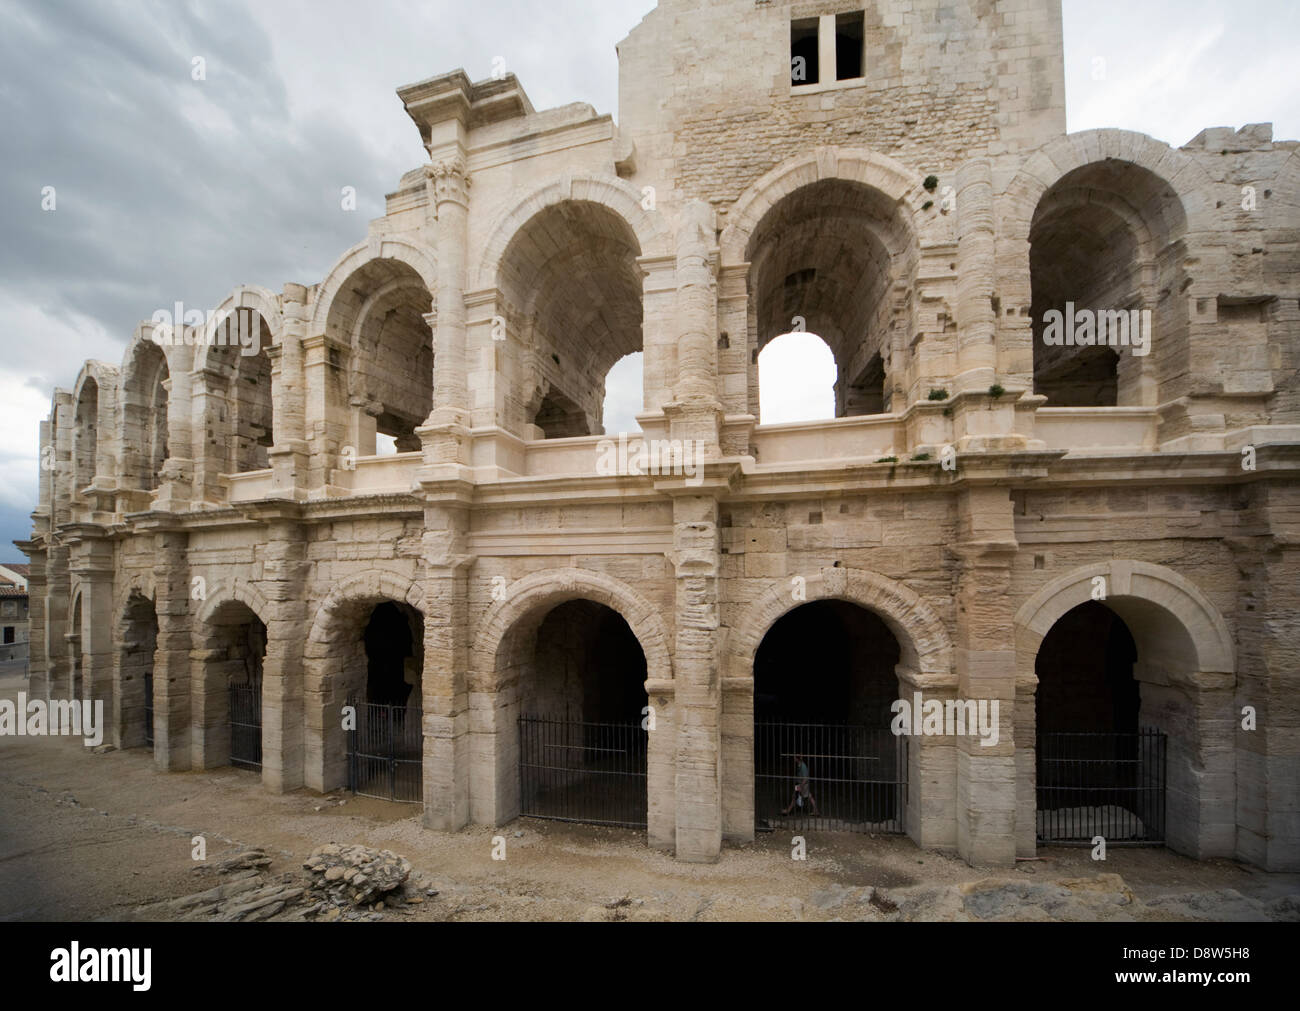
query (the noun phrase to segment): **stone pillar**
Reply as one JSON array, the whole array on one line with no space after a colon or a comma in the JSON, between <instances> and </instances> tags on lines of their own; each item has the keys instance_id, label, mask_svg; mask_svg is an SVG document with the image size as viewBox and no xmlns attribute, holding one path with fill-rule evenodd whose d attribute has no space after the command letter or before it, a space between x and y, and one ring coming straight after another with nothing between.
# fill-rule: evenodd
<instances>
[{"instance_id":1,"label":"stone pillar","mask_svg":"<svg viewBox=\"0 0 1300 1011\"><path fill-rule=\"evenodd\" d=\"M273 356L272 386L275 409L273 413L274 445L268 452L274 496L295 499L306 498L311 447L306 439L306 379L303 341L308 327L307 289L300 284L287 283L283 289L281 333L277 356Z\"/></svg>"},{"instance_id":2,"label":"stone pillar","mask_svg":"<svg viewBox=\"0 0 1300 1011\"><path fill-rule=\"evenodd\" d=\"M308 498L319 498L327 495L332 472L337 467L339 452L349 439L350 423L345 362L349 353L348 346L328 335L315 335L302 340L306 429L308 456L305 487ZM295 489L301 489L302 482L296 478Z\"/></svg>"},{"instance_id":3,"label":"stone pillar","mask_svg":"<svg viewBox=\"0 0 1300 1011\"><path fill-rule=\"evenodd\" d=\"M425 567L424 668L422 676L424 825L435 830L452 831L467 825L470 815L470 717L466 678L469 654L468 587L467 573L471 558L466 551L469 515L466 501L456 502L454 495L433 495L425 509L424 558ZM489 768L494 756L481 755L473 757ZM514 734L514 725L504 729Z\"/></svg>"},{"instance_id":4,"label":"stone pillar","mask_svg":"<svg viewBox=\"0 0 1300 1011\"><path fill-rule=\"evenodd\" d=\"M159 628L153 667L155 762L158 768L170 771L190 769L191 765L191 608L188 557L188 534L182 530L159 525L156 529L154 574L156 593L155 603Z\"/></svg>"},{"instance_id":5,"label":"stone pillar","mask_svg":"<svg viewBox=\"0 0 1300 1011\"><path fill-rule=\"evenodd\" d=\"M60 527L71 521L73 430L75 417L71 394L64 390L56 390L54 396L53 470L50 477L51 497L51 535L48 552L45 609L46 620L42 648L47 660L47 679L46 688L49 697L70 697L72 681L72 666L66 652L66 639L71 590L69 549L60 532Z\"/></svg>"},{"instance_id":6,"label":"stone pillar","mask_svg":"<svg viewBox=\"0 0 1300 1011\"><path fill-rule=\"evenodd\" d=\"M1295 524L1300 495L1291 484L1259 482L1251 486L1253 508L1241 518L1253 528L1269 531L1265 536L1228 542L1235 550L1241 581L1238 609L1237 667L1231 729L1235 750L1235 856L1270 871L1300 871L1300 563ZM1248 705L1254 711L1255 729L1245 729L1243 711ZM1269 465L1270 447L1262 447L1259 456L1262 468ZM1217 821L1221 816L1205 811L1205 819Z\"/></svg>"},{"instance_id":7,"label":"stone pillar","mask_svg":"<svg viewBox=\"0 0 1300 1011\"><path fill-rule=\"evenodd\" d=\"M912 735L907 738L908 803L905 822L906 833L917 845L927 849L952 850L957 848L957 795L959 742L951 737L941 736ZM945 703L957 695L949 685L932 685L918 672L900 664L896 669L900 698L911 704L919 691L924 702L935 700Z\"/></svg>"},{"instance_id":8,"label":"stone pillar","mask_svg":"<svg viewBox=\"0 0 1300 1011\"><path fill-rule=\"evenodd\" d=\"M715 280L710 259L715 237L714 211L702 201L694 199L685 205L676 237L677 324L678 372L674 395L679 402L717 403L716 308Z\"/></svg>"},{"instance_id":9,"label":"stone pillar","mask_svg":"<svg viewBox=\"0 0 1300 1011\"><path fill-rule=\"evenodd\" d=\"M444 156L436 158L426 171L438 219L437 236L438 280L436 330L434 340L433 408L425 424L418 429L426 464L463 464L468 462L469 407L467 381L467 311L465 297L470 177L465 164L463 147L457 142Z\"/></svg>"},{"instance_id":10,"label":"stone pillar","mask_svg":"<svg viewBox=\"0 0 1300 1011\"><path fill-rule=\"evenodd\" d=\"M1013 600L1010 594L1011 566L1017 546L1011 497L1006 487L967 486L958 496L958 542L954 549L962 560L957 595L957 624L954 655L958 677L958 696L964 700L998 702L998 744L987 747L977 735L960 736L955 741L957 764L957 852L971 864L1013 865L1016 854L1017 775L1014 732L1016 699Z\"/></svg>"},{"instance_id":11,"label":"stone pillar","mask_svg":"<svg viewBox=\"0 0 1300 1011\"><path fill-rule=\"evenodd\" d=\"M719 857L722 837L720 619L719 585L720 539L718 528L718 503L715 495L680 486L672 489L674 513L675 620L674 677L677 686L672 713L676 743L676 857L689 862L713 862Z\"/></svg>"},{"instance_id":12,"label":"stone pillar","mask_svg":"<svg viewBox=\"0 0 1300 1011\"><path fill-rule=\"evenodd\" d=\"M759 419L749 411L748 373L750 346L748 340L750 302L748 290L749 262L720 268L718 285L718 325L717 354L719 374L718 395L727 423L722 436L721 453L726 456L748 455L752 432Z\"/></svg>"},{"instance_id":13,"label":"stone pillar","mask_svg":"<svg viewBox=\"0 0 1300 1011\"><path fill-rule=\"evenodd\" d=\"M304 653L309 627L305 585L307 569L305 527L290 520L271 520L266 527L267 542L263 550L261 586L269 604L266 653L263 664L263 751L262 780L266 790L283 794L304 785Z\"/></svg>"},{"instance_id":14,"label":"stone pillar","mask_svg":"<svg viewBox=\"0 0 1300 1011\"><path fill-rule=\"evenodd\" d=\"M79 635L83 683L82 699L103 703L104 721L109 721L114 714L113 653L112 631L114 623L113 604L113 574L114 554L112 542L104 538L102 530L88 525L79 528L71 570L79 579L81 587L81 627L73 631ZM111 743L116 735L105 727L105 740Z\"/></svg>"},{"instance_id":15,"label":"stone pillar","mask_svg":"<svg viewBox=\"0 0 1300 1011\"><path fill-rule=\"evenodd\" d=\"M956 174L956 205L958 240L955 318L957 326L957 374L954 381L955 391L986 391L994 383L996 375L996 318L992 302L995 268L993 202L990 163L984 159L972 159L962 163Z\"/></svg>"},{"instance_id":16,"label":"stone pillar","mask_svg":"<svg viewBox=\"0 0 1300 1011\"><path fill-rule=\"evenodd\" d=\"M676 258L671 256L643 256L636 261L642 272L643 342L643 412L657 412L671 399L678 372L677 323Z\"/></svg>"},{"instance_id":17,"label":"stone pillar","mask_svg":"<svg viewBox=\"0 0 1300 1011\"><path fill-rule=\"evenodd\" d=\"M187 509L195 494L195 461L202 459L205 428L201 405L195 403L193 378L191 371L195 347L179 343L170 347L167 359L169 378L162 383L167 393L167 435L168 455L159 473L160 483L153 497L153 507L158 510L181 511Z\"/></svg>"},{"instance_id":18,"label":"stone pillar","mask_svg":"<svg viewBox=\"0 0 1300 1011\"><path fill-rule=\"evenodd\" d=\"M48 554L40 541L16 542L29 558L30 570L28 581L29 605L29 677L28 694L33 698L48 698L48 659L45 649L45 642Z\"/></svg>"}]
</instances>

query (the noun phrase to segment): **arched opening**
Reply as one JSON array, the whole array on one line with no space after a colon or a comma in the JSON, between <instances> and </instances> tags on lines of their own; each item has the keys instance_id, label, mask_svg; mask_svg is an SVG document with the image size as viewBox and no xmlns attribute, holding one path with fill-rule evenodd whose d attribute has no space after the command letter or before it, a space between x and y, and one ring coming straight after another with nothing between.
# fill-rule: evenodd
<instances>
[{"instance_id":1,"label":"arched opening","mask_svg":"<svg viewBox=\"0 0 1300 1011\"><path fill-rule=\"evenodd\" d=\"M344 719L347 786L356 794L405 803L421 803L423 775L422 687L424 648L424 616L410 605L389 600L357 604L345 610L341 618L345 625L335 676L338 694L351 709Z\"/></svg>"},{"instance_id":2,"label":"arched opening","mask_svg":"<svg viewBox=\"0 0 1300 1011\"><path fill-rule=\"evenodd\" d=\"M1155 402L1159 375L1149 354L1186 329L1187 317L1182 297L1185 218L1181 204L1170 186L1152 172L1133 164L1110 159L1071 170L1046 191L1036 207L1030 230L1031 315L1035 393L1048 396L1047 407L1136 405Z\"/></svg>"},{"instance_id":3,"label":"arched opening","mask_svg":"<svg viewBox=\"0 0 1300 1011\"><path fill-rule=\"evenodd\" d=\"M214 342L207 354L208 394L207 417L209 452L223 473L237 474L269 468L268 452L273 443L273 410L270 354L271 333L262 315L251 308L237 308L214 326Z\"/></svg>"},{"instance_id":4,"label":"arched opening","mask_svg":"<svg viewBox=\"0 0 1300 1011\"><path fill-rule=\"evenodd\" d=\"M205 657L199 706L203 746L202 767L209 768L227 765L260 770L262 765L263 673L267 642L267 627L248 606L239 601L226 601L219 606L203 628L203 653Z\"/></svg>"},{"instance_id":5,"label":"arched opening","mask_svg":"<svg viewBox=\"0 0 1300 1011\"><path fill-rule=\"evenodd\" d=\"M834 417L887 413L900 404L906 381L897 369L911 329L911 290L917 255L897 202L870 186L838 179L825 179L801 187L783 198L765 213L747 243L746 257L750 263L750 329L755 336L752 363L776 337L803 330L819 336L831 352L835 363ZM750 412L760 415L759 390L751 372Z\"/></svg>"},{"instance_id":6,"label":"arched opening","mask_svg":"<svg viewBox=\"0 0 1300 1011\"><path fill-rule=\"evenodd\" d=\"M79 591L74 600L67 633L65 637L70 670L69 699L82 699L84 690L84 673L82 649L82 595Z\"/></svg>"},{"instance_id":7,"label":"arched opening","mask_svg":"<svg viewBox=\"0 0 1300 1011\"><path fill-rule=\"evenodd\" d=\"M644 371L643 352L638 351L624 356L611 367L605 378L605 390L602 412L603 434L615 435L622 432L633 433L641 430L635 416L643 410Z\"/></svg>"},{"instance_id":8,"label":"arched opening","mask_svg":"<svg viewBox=\"0 0 1300 1011\"><path fill-rule=\"evenodd\" d=\"M1035 663L1037 682L1035 707L1036 731L1037 834L1039 842L1089 844L1099 835L1112 844L1161 842L1164 838L1165 804L1165 734L1141 724L1141 688L1133 673L1139 650L1126 621L1103 602L1087 601L1068 611L1054 624L1041 643Z\"/></svg>"},{"instance_id":9,"label":"arched opening","mask_svg":"<svg viewBox=\"0 0 1300 1011\"><path fill-rule=\"evenodd\" d=\"M506 425L541 439L603 433L607 375L621 358L642 350L642 272L636 261L642 251L631 227L621 216L601 204L573 199L538 211L512 238L502 259L497 281L505 304L507 353L513 356L523 395Z\"/></svg>"},{"instance_id":10,"label":"arched opening","mask_svg":"<svg viewBox=\"0 0 1300 1011\"><path fill-rule=\"evenodd\" d=\"M120 463L124 490L147 492L155 490L160 482L160 473L168 454L168 368L162 348L149 338L150 331L146 328L138 332L124 373L122 397L123 432Z\"/></svg>"},{"instance_id":11,"label":"arched opening","mask_svg":"<svg viewBox=\"0 0 1300 1011\"><path fill-rule=\"evenodd\" d=\"M762 639L754 659L754 811L758 830L788 828L901 833L906 830L907 738L891 733L892 705L901 696L896 670L901 655L898 641L879 615L852 602L826 599L802 604L779 618ZM809 643L817 643L816 662L809 663Z\"/></svg>"},{"instance_id":12,"label":"arched opening","mask_svg":"<svg viewBox=\"0 0 1300 1011\"><path fill-rule=\"evenodd\" d=\"M154 602L134 591L128 600L124 615L122 630L118 696L121 706L119 718L123 748L146 746L151 748L154 743L154 713L153 672L158 632L158 623Z\"/></svg>"},{"instance_id":13,"label":"arched opening","mask_svg":"<svg viewBox=\"0 0 1300 1011\"><path fill-rule=\"evenodd\" d=\"M498 651L497 671L502 697L507 699L506 722L518 721L518 734L504 737L516 741L517 755L508 744L498 786L504 797L518 796L514 803L505 802L504 820L521 816L643 828L647 825L647 798L646 657L636 636L624 618L612 608L590 600L577 599L538 608L511 626Z\"/></svg>"},{"instance_id":14,"label":"arched opening","mask_svg":"<svg viewBox=\"0 0 1300 1011\"><path fill-rule=\"evenodd\" d=\"M789 333L775 337L758 355L762 416L759 424L771 424L828 419L836 417L835 388L837 373L834 354L824 340L812 333Z\"/></svg>"},{"instance_id":15,"label":"arched opening","mask_svg":"<svg viewBox=\"0 0 1300 1011\"><path fill-rule=\"evenodd\" d=\"M97 381L88 375L82 386L75 413L73 494L79 496L95 480L98 434L99 392Z\"/></svg>"},{"instance_id":16,"label":"arched opening","mask_svg":"<svg viewBox=\"0 0 1300 1011\"><path fill-rule=\"evenodd\" d=\"M350 349L347 393L351 430L348 437L361 457L379 453L379 436L397 452L412 452L421 449L416 429L423 425L432 409L434 356L431 324L433 297L417 270L399 260L379 257L362 265L343 282L330 307L326 327L327 334Z\"/></svg>"}]
</instances>

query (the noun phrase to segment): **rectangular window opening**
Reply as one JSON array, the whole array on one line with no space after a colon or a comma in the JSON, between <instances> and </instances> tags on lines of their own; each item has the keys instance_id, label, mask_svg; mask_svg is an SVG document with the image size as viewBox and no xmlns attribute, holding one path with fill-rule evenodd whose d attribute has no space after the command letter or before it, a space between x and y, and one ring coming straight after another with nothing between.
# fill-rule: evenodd
<instances>
[{"instance_id":1,"label":"rectangular window opening","mask_svg":"<svg viewBox=\"0 0 1300 1011\"><path fill-rule=\"evenodd\" d=\"M838 14L835 21L836 62L836 80L846 80L864 77L864 11Z\"/></svg>"},{"instance_id":2,"label":"rectangular window opening","mask_svg":"<svg viewBox=\"0 0 1300 1011\"><path fill-rule=\"evenodd\" d=\"M791 59L790 64L791 84L795 86L819 83L819 67L818 18L797 19L791 22Z\"/></svg>"}]
</instances>

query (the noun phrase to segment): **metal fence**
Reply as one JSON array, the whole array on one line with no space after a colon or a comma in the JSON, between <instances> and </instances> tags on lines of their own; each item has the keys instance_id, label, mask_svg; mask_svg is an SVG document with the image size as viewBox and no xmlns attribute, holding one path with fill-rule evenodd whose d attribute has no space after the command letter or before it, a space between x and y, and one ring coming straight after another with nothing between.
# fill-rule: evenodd
<instances>
[{"instance_id":1,"label":"metal fence","mask_svg":"<svg viewBox=\"0 0 1300 1011\"><path fill-rule=\"evenodd\" d=\"M1037 783L1037 837L1040 844L1091 845L1094 838L1101 835L1108 845L1158 845L1165 841L1167 735L1153 728L1144 728L1135 733L1044 733L1037 735L1036 769Z\"/></svg>"},{"instance_id":2,"label":"metal fence","mask_svg":"<svg viewBox=\"0 0 1300 1011\"><path fill-rule=\"evenodd\" d=\"M894 734L889 730L847 725L820 724L754 723L755 818L758 830L791 829L886 833L904 833L908 783L908 737ZM807 781L800 776L800 761L807 769Z\"/></svg>"},{"instance_id":3,"label":"metal fence","mask_svg":"<svg viewBox=\"0 0 1300 1011\"><path fill-rule=\"evenodd\" d=\"M230 765L260 769L262 762L262 689L260 683L245 685L231 685L229 689L230 721Z\"/></svg>"},{"instance_id":4,"label":"metal fence","mask_svg":"<svg viewBox=\"0 0 1300 1011\"><path fill-rule=\"evenodd\" d=\"M355 794L386 800L409 803L422 803L422 711L419 707L390 705L362 702L355 696L349 696L348 704L355 707L356 727L347 732L348 788Z\"/></svg>"},{"instance_id":5,"label":"metal fence","mask_svg":"<svg viewBox=\"0 0 1300 1011\"><path fill-rule=\"evenodd\" d=\"M154 693L152 672L146 672L144 676L144 716L145 744L151 748L154 744Z\"/></svg>"},{"instance_id":6,"label":"metal fence","mask_svg":"<svg viewBox=\"0 0 1300 1011\"><path fill-rule=\"evenodd\" d=\"M638 723L596 723L557 720L525 716L519 718L521 814L530 817L595 824L643 828L647 826L647 731Z\"/></svg>"}]
</instances>

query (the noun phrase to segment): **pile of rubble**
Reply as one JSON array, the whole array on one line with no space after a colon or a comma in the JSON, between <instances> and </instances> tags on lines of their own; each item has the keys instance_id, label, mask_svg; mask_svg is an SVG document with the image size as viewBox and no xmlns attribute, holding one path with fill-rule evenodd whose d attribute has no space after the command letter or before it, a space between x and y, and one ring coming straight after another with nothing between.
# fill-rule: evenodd
<instances>
[{"instance_id":1,"label":"pile of rubble","mask_svg":"<svg viewBox=\"0 0 1300 1011\"><path fill-rule=\"evenodd\" d=\"M262 849L249 849L219 862L196 869L202 876L214 874L224 879L213 887L142 910L146 918L219 921L296 920L336 921L382 920L383 910L418 905L439 893L426 885L405 858L386 850L333 843L315 848L303 866L309 873L307 882L297 873L269 874L272 858Z\"/></svg>"},{"instance_id":2,"label":"pile of rubble","mask_svg":"<svg viewBox=\"0 0 1300 1011\"><path fill-rule=\"evenodd\" d=\"M302 866L311 873L312 906L304 911L305 915L322 920L357 919L356 910L368 907L373 915L384 909L423 903L427 897L437 896L437 890L421 887L418 872L413 875L409 861L387 850L375 850L364 846L330 843L314 849Z\"/></svg>"},{"instance_id":3,"label":"pile of rubble","mask_svg":"<svg viewBox=\"0 0 1300 1011\"><path fill-rule=\"evenodd\" d=\"M291 873L268 879L262 871L272 860L263 850L249 850L228 859L212 868L218 875L227 877L223 883L203 891L166 903L166 910L182 920L207 920L219 922L266 920L283 912L287 907L300 901L306 891Z\"/></svg>"}]
</instances>

